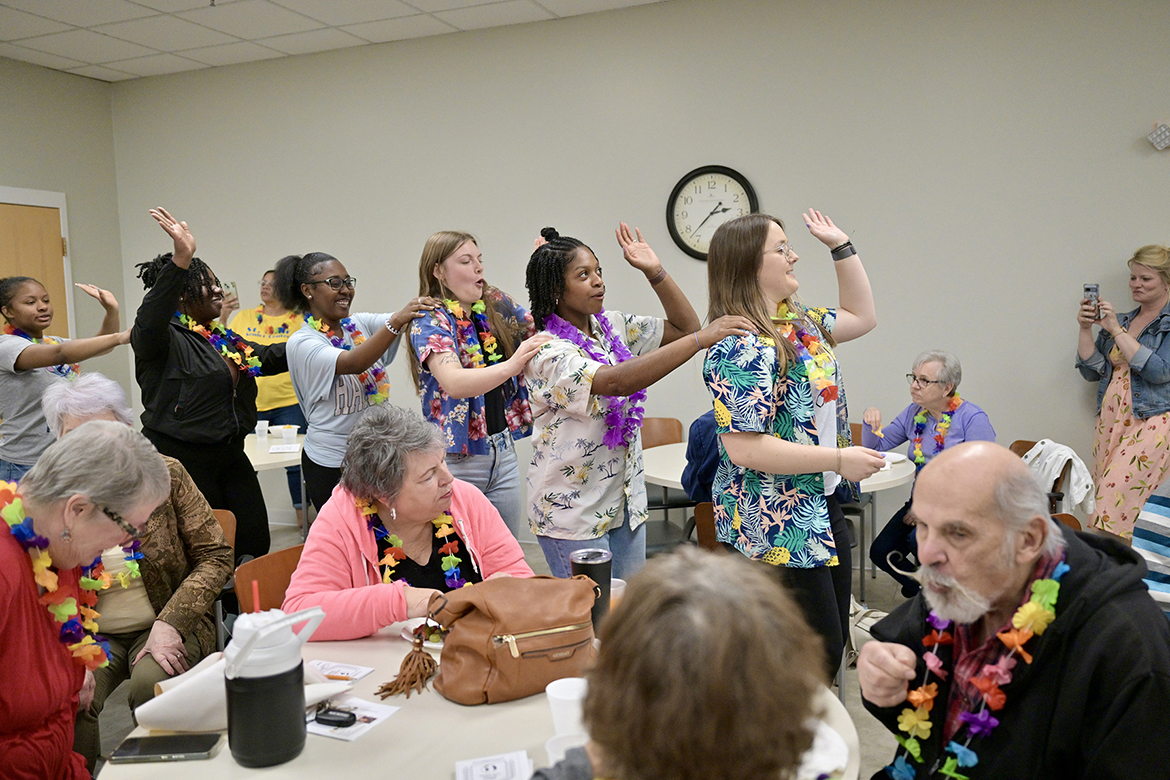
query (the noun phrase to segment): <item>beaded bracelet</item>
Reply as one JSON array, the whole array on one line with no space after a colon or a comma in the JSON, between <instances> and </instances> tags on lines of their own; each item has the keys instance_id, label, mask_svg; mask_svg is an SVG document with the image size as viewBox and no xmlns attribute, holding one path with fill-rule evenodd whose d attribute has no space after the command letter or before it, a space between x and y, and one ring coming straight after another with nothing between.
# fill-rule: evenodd
<instances>
[{"instance_id":1,"label":"beaded bracelet","mask_svg":"<svg viewBox=\"0 0 1170 780\"><path fill-rule=\"evenodd\" d=\"M386 329L396 337L401 336L401 331L393 326L391 319L387 319L385 325Z\"/></svg>"}]
</instances>

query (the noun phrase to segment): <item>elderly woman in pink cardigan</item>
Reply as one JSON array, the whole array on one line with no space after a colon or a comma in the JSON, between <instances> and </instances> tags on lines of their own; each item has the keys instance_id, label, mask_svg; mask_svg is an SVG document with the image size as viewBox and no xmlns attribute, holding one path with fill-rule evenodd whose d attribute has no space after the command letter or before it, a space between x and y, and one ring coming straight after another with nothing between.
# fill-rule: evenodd
<instances>
[{"instance_id":1,"label":"elderly woman in pink cardigan","mask_svg":"<svg viewBox=\"0 0 1170 780\"><path fill-rule=\"evenodd\" d=\"M496 576L533 576L516 541L491 503L475 486L453 478L445 463L445 450L437 429L416 414L387 404L370 410L352 430L342 465L340 483L312 525L303 553L286 593L283 608L287 613L319 605L327 613L313 640L346 640L370 635L395 622L426 615L430 596Z\"/></svg>"}]
</instances>

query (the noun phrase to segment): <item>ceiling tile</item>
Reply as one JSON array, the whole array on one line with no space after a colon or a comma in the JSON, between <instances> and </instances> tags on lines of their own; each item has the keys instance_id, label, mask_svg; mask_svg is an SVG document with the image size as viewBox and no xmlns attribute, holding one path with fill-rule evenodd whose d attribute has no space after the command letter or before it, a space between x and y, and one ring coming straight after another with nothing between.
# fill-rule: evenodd
<instances>
[{"instance_id":1,"label":"ceiling tile","mask_svg":"<svg viewBox=\"0 0 1170 780\"><path fill-rule=\"evenodd\" d=\"M377 43L443 34L457 31L457 29L429 15L421 14L420 15L354 25L343 28L366 40Z\"/></svg>"},{"instance_id":2,"label":"ceiling tile","mask_svg":"<svg viewBox=\"0 0 1170 780\"><path fill-rule=\"evenodd\" d=\"M155 10L171 13L210 6L210 0L132 0L137 4L146 6ZM237 1L235 0L217 0L217 6Z\"/></svg>"},{"instance_id":3,"label":"ceiling tile","mask_svg":"<svg viewBox=\"0 0 1170 780\"><path fill-rule=\"evenodd\" d=\"M21 45L61 56L65 56L92 64L101 63L157 53L153 50L136 44L116 39L87 30L75 30L46 36L22 40Z\"/></svg>"},{"instance_id":4,"label":"ceiling tile","mask_svg":"<svg viewBox=\"0 0 1170 780\"><path fill-rule=\"evenodd\" d=\"M634 6L663 2L665 0L539 0L540 4L559 17L563 17L605 11Z\"/></svg>"},{"instance_id":5,"label":"ceiling tile","mask_svg":"<svg viewBox=\"0 0 1170 780\"><path fill-rule=\"evenodd\" d=\"M277 4L332 26L348 25L394 18L416 14L417 10L397 0L271 0Z\"/></svg>"},{"instance_id":6,"label":"ceiling tile","mask_svg":"<svg viewBox=\"0 0 1170 780\"><path fill-rule=\"evenodd\" d=\"M241 0L224 6L208 7L177 14L185 19L246 40L305 31L322 27L320 23L264 0Z\"/></svg>"},{"instance_id":7,"label":"ceiling tile","mask_svg":"<svg viewBox=\"0 0 1170 780\"><path fill-rule=\"evenodd\" d=\"M182 56L213 66L221 66L237 64L281 57L286 55L278 51L248 42L235 43L184 51Z\"/></svg>"},{"instance_id":8,"label":"ceiling tile","mask_svg":"<svg viewBox=\"0 0 1170 780\"><path fill-rule=\"evenodd\" d=\"M167 15L159 15L142 19L94 27L94 31L156 49L171 52L232 42L238 40L229 35L209 29L183 19Z\"/></svg>"},{"instance_id":9,"label":"ceiling tile","mask_svg":"<svg viewBox=\"0 0 1170 780\"><path fill-rule=\"evenodd\" d=\"M270 38L258 39L256 42L290 55L305 54L354 46L364 45L368 42L356 36L337 29L330 28Z\"/></svg>"},{"instance_id":10,"label":"ceiling tile","mask_svg":"<svg viewBox=\"0 0 1170 780\"><path fill-rule=\"evenodd\" d=\"M0 43L0 56L15 60L26 62L57 70L65 70L84 65L85 63L56 55L29 49L18 45L6 43Z\"/></svg>"},{"instance_id":11,"label":"ceiling tile","mask_svg":"<svg viewBox=\"0 0 1170 780\"><path fill-rule=\"evenodd\" d=\"M435 13L434 16L462 30L479 29L552 19L557 17L528 0L509 0L504 2Z\"/></svg>"},{"instance_id":12,"label":"ceiling tile","mask_svg":"<svg viewBox=\"0 0 1170 780\"><path fill-rule=\"evenodd\" d=\"M432 12L450 10L494 3L497 0L405 0L411 5L423 12Z\"/></svg>"},{"instance_id":13,"label":"ceiling tile","mask_svg":"<svg viewBox=\"0 0 1170 780\"><path fill-rule=\"evenodd\" d=\"M70 29L68 25L18 10L0 6L0 40L13 40L64 31Z\"/></svg>"},{"instance_id":14,"label":"ceiling tile","mask_svg":"<svg viewBox=\"0 0 1170 780\"><path fill-rule=\"evenodd\" d=\"M137 77L132 74L96 65L91 65L78 68L71 69L67 72L106 82L114 82L135 78Z\"/></svg>"},{"instance_id":15,"label":"ceiling tile","mask_svg":"<svg viewBox=\"0 0 1170 780\"><path fill-rule=\"evenodd\" d=\"M94 25L127 20L152 15L152 10L124 0L102 0L98 2L91 0L3 0L4 5L79 27L88 27Z\"/></svg>"},{"instance_id":16,"label":"ceiling tile","mask_svg":"<svg viewBox=\"0 0 1170 780\"><path fill-rule=\"evenodd\" d=\"M109 66L143 77L200 69L207 67L205 64L171 54L158 54L110 63Z\"/></svg>"}]
</instances>

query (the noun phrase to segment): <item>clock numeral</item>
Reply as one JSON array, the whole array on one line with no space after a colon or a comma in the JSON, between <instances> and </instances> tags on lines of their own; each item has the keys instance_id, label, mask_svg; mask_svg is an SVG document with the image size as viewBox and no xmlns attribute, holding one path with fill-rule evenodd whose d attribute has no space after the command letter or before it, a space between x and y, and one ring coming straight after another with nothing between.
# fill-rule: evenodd
<instances>
[{"instance_id":1,"label":"clock numeral","mask_svg":"<svg viewBox=\"0 0 1170 780\"><path fill-rule=\"evenodd\" d=\"M689 196L685 196L682 200L682 204L685 205L691 205L693 202L693 198Z\"/></svg>"},{"instance_id":2,"label":"clock numeral","mask_svg":"<svg viewBox=\"0 0 1170 780\"><path fill-rule=\"evenodd\" d=\"M740 195L736 194L733 198L733 202L737 202L738 203L740 199Z\"/></svg>"},{"instance_id":3,"label":"clock numeral","mask_svg":"<svg viewBox=\"0 0 1170 780\"><path fill-rule=\"evenodd\" d=\"M716 189L717 185L716 181L712 179L708 183L708 189L710 190L714 190Z\"/></svg>"},{"instance_id":4,"label":"clock numeral","mask_svg":"<svg viewBox=\"0 0 1170 780\"><path fill-rule=\"evenodd\" d=\"M702 192L702 185L697 183L695 186L694 190L695 194L701 194Z\"/></svg>"},{"instance_id":5,"label":"clock numeral","mask_svg":"<svg viewBox=\"0 0 1170 780\"><path fill-rule=\"evenodd\" d=\"M687 211L682 211L678 214L680 218L685 219L689 216Z\"/></svg>"}]
</instances>

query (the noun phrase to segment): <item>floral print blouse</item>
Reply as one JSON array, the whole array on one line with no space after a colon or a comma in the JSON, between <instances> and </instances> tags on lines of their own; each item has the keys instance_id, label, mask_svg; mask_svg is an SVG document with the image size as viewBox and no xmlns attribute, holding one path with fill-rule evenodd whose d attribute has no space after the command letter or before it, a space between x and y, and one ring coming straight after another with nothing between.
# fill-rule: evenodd
<instances>
[{"instance_id":1,"label":"floral print blouse","mask_svg":"<svg viewBox=\"0 0 1170 780\"><path fill-rule=\"evenodd\" d=\"M543 346L530 361L525 370L535 422L534 450L527 477L530 528L537 535L562 539L582 540L598 538L624 523L623 506L627 507L632 530L648 519L640 431L631 446L610 449L601 442L606 431L608 402L590 392L593 378L600 365L572 342L556 338ZM663 319L605 311L615 334L622 335L633 356L648 353L660 345L664 330ZM592 337L616 363L594 316L590 318Z\"/></svg>"},{"instance_id":2,"label":"floral print blouse","mask_svg":"<svg viewBox=\"0 0 1170 780\"><path fill-rule=\"evenodd\" d=\"M822 472L803 474L772 474L734 465L720 441L720 458L713 486L717 539L734 545L748 557L795 568L813 568L838 565L837 548L831 533ZM718 435L729 432L767 433L797 444L816 445L820 442L814 421L817 399L802 361L789 359L785 375L780 377L775 343L770 337L753 336L727 337L709 349L703 367L704 378L713 400ZM837 446L849 446L850 438L845 398L840 386L838 369ZM835 309L808 309L808 316L829 333L835 324Z\"/></svg>"},{"instance_id":3,"label":"floral print blouse","mask_svg":"<svg viewBox=\"0 0 1170 780\"><path fill-rule=\"evenodd\" d=\"M450 398L425 363L431 354L457 351L463 368L473 367L465 339L459 328L454 314L444 308L429 312L425 317L414 320L410 330L411 343L419 362L419 390L423 416L442 430L448 453L480 455L489 453L484 395L462 399ZM533 420L523 375L504 383L506 423L515 440L530 435ZM484 300L503 315L506 327L524 333L515 343L534 335L535 330L531 314L503 291L485 285Z\"/></svg>"}]
</instances>

